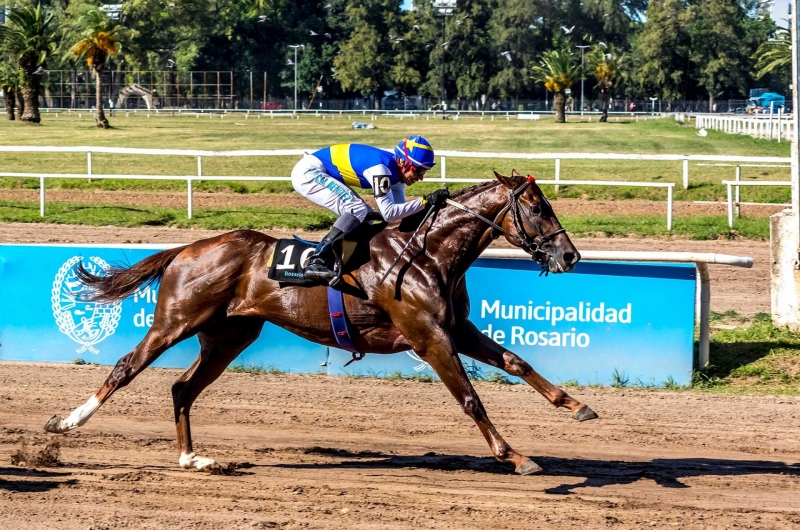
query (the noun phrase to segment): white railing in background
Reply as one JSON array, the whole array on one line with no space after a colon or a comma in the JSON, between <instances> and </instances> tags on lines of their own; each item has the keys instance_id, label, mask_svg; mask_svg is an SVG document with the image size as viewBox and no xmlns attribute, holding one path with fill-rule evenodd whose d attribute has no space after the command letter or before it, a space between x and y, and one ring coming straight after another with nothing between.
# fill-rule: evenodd
<instances>
[{"instance_id":1,"label":"white railing in background","mask_svg":"<svg viewBox=\"0 0 800 530\"><path fill-rule=\"evenodd\" d=\"M753 258L711 253L675 252L604 251L585 250L580 252L582 260L641 262L695 263L697 269L700 283L697 318L700 323L699 352L698 359L699 368L705 367L709 361L709 323L711 294L708 264L717 264L749 268L753 267ZM484 251L480 256L487 258L518 259L530 259L529 255L518 249L490 249Z\"/></svg>"},{"instance_id":2,"label":"white railing in background","mask_svg":"<svg viewBox=\"0 0 800 530\"><path fill-rule=\"evenodd\" d=\"M738 207L741 203L739 201L739 187L744 186L776 186L791 187L791 181L749 181L745 182L737 180L733 181L723 180L722 183L727 186L727 201L728 221L729 227L733 228L734 222L734 205ZM734 198L733 188L736 188L736 193Z\"/></svg>"},{"instance_id":3,"label":"white railing in background","mask_svg":"<svg viewBox=\"0 0 800 530\"><path fill-rule=\"evenodd\" d=\"M87 173L75 174L66 174L35 172L0 172L0 177L38 178L40 182L40 214L44 217L45 193L45 179L50 178L75 178L153 180L176 180L185 181L187 185L187 203L188 217L192 217L192 205L193 183L199 180L214 181L290 181L289 176L216 176L202 175L202 157L290 156L302 156L307 150L297 149L220 151L131 148L84 146L59 146L51 147L29 146L0 146L0 152L33 153L87 153ZM486 179L468 179L447 177L447 158L479 158L503 160L554 160L554 180L539 179L540 184L553 184L557 194L561 185L594 186L658 187L667 188L667 225L672 228L673 196L674 183L659 183L614 181L562 180L562 160L594 160L666 161L681 162L683 187L688 189L689 179L689 161L754 163L765 164L785 164L790 162L790 158L717 155L633 154L599 153L513 153L471 152L440 150L440 177L427 177L427 182L479 182ZM92 153L141 155L146 156L182 156L197 158L197 175L152 175L96 174L92 168Z\"/></svg>"},{"instance_id":4,"label":"white railing in background","mask_svg":"<svg viewBox=\"0 0 800 530\"><path fill-rule=\"evenodd\" d=\"M795 134L793 121L790 116L779 113L765 115L736 116L700 115L695 116L695 128L700 129L714 130L734 134L748 135L756 138L781 141L785 140L789 141L793 139Z\"/></svg>"}]
</instances>

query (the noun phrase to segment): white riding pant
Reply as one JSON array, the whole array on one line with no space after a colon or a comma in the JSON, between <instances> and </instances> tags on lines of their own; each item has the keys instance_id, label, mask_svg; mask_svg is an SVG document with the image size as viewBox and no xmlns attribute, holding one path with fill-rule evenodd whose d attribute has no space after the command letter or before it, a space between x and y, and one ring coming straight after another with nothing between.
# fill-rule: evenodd
<instances>
[{"instance_id":1,"label":"white riding pant","mask_svg":"<svg viewBox=\"0 0 800 530\"><path fill-rule=\"evenodd\" d=\"M318 205L330 210L338 215L348 213L363 221L367 215L372 210L361 197L345 185L328 175L322 162L313 155L306 154L294 167L291 174L292 184L296 191Z\"/></svg>"}]
</instances>

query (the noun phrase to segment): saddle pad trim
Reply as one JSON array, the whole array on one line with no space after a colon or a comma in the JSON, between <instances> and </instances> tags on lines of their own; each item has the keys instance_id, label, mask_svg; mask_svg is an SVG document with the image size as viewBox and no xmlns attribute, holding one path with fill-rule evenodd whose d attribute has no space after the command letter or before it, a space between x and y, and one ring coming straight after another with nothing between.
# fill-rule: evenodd
<instances>
[{"instance_id":1,"label":"saddle pad trim","mask_svg":"<svg viewBox=\"0 0 800 530\"><path fill-rule=\"evenodd\" d=\"M354 346L350 336L346 320L343 298L343 293L329 286L327 286L327 292L329 311L330 317L335 339L341 348L354 353L358 353Z\"/></svg>"}]
</instances>

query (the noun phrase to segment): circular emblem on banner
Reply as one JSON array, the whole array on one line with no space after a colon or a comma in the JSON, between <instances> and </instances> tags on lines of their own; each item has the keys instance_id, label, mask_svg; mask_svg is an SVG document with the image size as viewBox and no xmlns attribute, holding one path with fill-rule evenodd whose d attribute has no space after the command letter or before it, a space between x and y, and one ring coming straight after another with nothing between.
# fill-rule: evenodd
<instances>
[{"instance_id":1,"label":"circular emblem on banner","mask_svg":"<svg viewBox=\"0 0 800 530\"><path fill-rule=\"evenodd\" d=\"M82 256L74 256L65 262L58 271L53 282L51 298L53 314L56 324L61 332L80 345L75 351L80 354L87 350L94 354L100 353L94 346L114 334L121 317L122 308L121 301L109 304L87 301L82 299L89 292L76 276L75 269L78 263L82 263L83 267L90 273L101 277L110 266L100 257L90 257L82 262Z\"/></svg>"}]
</instances>

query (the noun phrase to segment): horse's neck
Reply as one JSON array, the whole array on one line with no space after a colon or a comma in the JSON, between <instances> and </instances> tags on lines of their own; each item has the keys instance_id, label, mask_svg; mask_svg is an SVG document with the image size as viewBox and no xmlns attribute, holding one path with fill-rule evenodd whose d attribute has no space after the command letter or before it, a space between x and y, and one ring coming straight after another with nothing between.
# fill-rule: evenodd
<instances>
[{"instance_id":1,"label":"horse's neck","mask_svg":"<svg viewBox=\"0 0 800 530\"><path fill-rule=\"evenodd\" d=\"M438 258L448 276L452 275L461 276L490 244L492 240L490 233L491 227L481 220L468 213L451 206L444 211L447 215L441 222L437 222L432 234L439 241ZM462 198L456 197L455 200L484 217L493 221L507 203L508 197L505 187L496 182L495 186L478 189Z\"/></svg>"}]
</instances>

